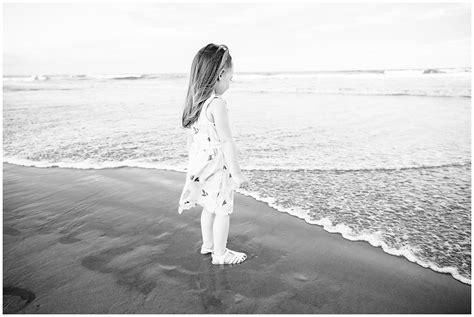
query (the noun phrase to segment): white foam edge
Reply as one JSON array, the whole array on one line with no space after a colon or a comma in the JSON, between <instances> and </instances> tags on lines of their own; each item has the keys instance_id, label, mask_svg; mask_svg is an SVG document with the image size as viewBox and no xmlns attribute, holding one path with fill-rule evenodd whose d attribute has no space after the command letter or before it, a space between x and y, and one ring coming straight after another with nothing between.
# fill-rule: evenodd
<instances>
[{"instance_id":1,"label":"white foam edge","mask_svg":"<svg viewBox=\"0 0 474 317\"><path fill-rule=\"evenodd\" d=\"M155 169L168 170L182 172L186 172L186 167L177 167L173 165L168 165L159 163L147 162L139 162L131 160L126 160L118 162L116 161L90 162L86 161L82 162L48 162L34 161L26 159L12 158L4 158L4 163L29 167L48 168L52 168L56 167L60 168L83 169L100 169L113 168L132 167L150 169Z\"/></svg>"},{"instance_id":2,"label":"white foam edge","mask_svg":"<svg viewBox=\"0 0 474 317\"><path fill-rule=\"evenodd\" d=\"M52 167L86 169L101 169L108 168L133 167L159 169L170 170L182 172L186 172L186 166L167 165L160 162L142 162L134 160L114 161L106 161L100 162L94 161L72 162L53 162L35 161L26 159L11 157L4 157L3 162L17 165L43 168ZM343 172L358 171L372 171L374 170L385 171L411 169L448 167L455 166L466 166L472 163L469 161L460 161L458 162L453 162L437 165L397 165L380 167L368 166L361 166L352 168L348 166L347 167L335 168L307 166L303 167L290 167L268 166L264 167L255 165L253 166L244 166L241 171L300 171L304 170L313 171L339 171Z\"/></svg>"},{"instance_id":3,"label":"white foam edge","mask_svg":"<svg viewBox=\"0 0 474 317\"><path fill-rule=\"evenodd\" d=\"M302 219L309 224L322 226L324 230L330 233L339 233L344 238L351 241L364 241L375 247L381 247L385 253L396 256L401 256L414 263L437 272L450 274L457 280L466 284L471 285L471 280L461 275L456 267L440 267L431 262L422 260L413 253L414 248L410 247L403 247L401 250L392 248L379 238L376 233L372 234L363 234L355 235L349 227L343 224L338 224L334 226L329 218L326 217L319 220L312 220L310 219L306 210L297 207L287 208L277 205L274 198L260 196L257 192L252 192L241 189L237 189L236 191L243 195L251 197L259 201L266 203L271 207L279 211Z\"/></svg>"}]
</instances>

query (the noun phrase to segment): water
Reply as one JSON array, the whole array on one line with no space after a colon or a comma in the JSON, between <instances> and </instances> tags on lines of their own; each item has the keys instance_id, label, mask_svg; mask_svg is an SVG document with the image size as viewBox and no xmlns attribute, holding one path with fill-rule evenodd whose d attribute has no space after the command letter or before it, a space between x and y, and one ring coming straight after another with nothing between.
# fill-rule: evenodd
<instances>
[{"instance_id":1,"label":"water","mask_svg":"<svg viewBox=\"0 0 474 317\"><path fill-rule=\"evenodd\" d=\"M449 273L462 282L471 284L471 163L470 132L471 73L469 68L456 69L331 72L235 74L231 88L225 95L241 166L250 180L249 188L240 192L267 202L277 209L301 218L309 223L322 225L327 231L340 233L349 240L364 240L381 247L388 253L404 256L414 262L437 271ZM21 165L85 168L131 166L185 170L187 164L186 131L179 126L187 81L186 75L155 75L125 74L120 76L95 75L16 77L4 77L4 161Z\"/></svg>"}]
</instances>

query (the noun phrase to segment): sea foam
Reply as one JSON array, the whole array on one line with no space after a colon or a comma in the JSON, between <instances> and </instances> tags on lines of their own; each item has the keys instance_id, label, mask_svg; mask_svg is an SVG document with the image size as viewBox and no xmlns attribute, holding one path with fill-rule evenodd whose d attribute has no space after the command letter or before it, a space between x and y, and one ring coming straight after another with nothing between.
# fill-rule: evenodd
<instances>
[{"instance_id":1,"label":"sea foam","mask_svg":"<svg viewBox=\"0 0 474 317\"><path fill-rule=\"evenodd\" d=\"M383 241L377 233L367 234L355 234L351 228L343 224L334 225L329 218L322 218L318 220L313 220L308 216L309 214L306 210L299 208L288 208L275 204L275 198L269 197L263 197L257 192L252 192L241 189L237 189L236 191L243 195L251 197L266 204L280 212L286 213L292 216L302 219L309 224L313 225L317 225L321 227L326 231L330 233L338 233L344 238L351 241L365 241L375 247L379 247L386 253L396 256L401 256L414 263L437 272L449 274L463 283L471 285L471 280L461 275L456 267L440 267L435 263L421 259L414 254L416 248L412 246L404 246L400 249L396 249L389 246Z\"/></svg>"}]
</instances>

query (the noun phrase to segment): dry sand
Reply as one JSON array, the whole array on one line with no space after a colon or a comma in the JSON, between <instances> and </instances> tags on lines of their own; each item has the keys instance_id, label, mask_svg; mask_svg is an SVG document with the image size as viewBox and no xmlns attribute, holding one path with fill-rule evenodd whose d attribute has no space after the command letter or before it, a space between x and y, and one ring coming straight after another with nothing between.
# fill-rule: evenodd
<instances>
[{"instance_id":1,"label":"dry sand","mask_svg":"<svg viewBox=\"0 0 474 317\"><path fill-rule=\"evenodd\" d=\"M448 275L435 272L410 262L403 257L391 256L365 242L352 242L269 207L263 203L236 193L228 246L248 253L249 259L243 264L223 267L210 264L210 257L198 254L201 243L199 219L201 209L195 208L178 215L177 204L185 178L184 173L159 170L132 168L85 170L22 167L4 163L3 258L4 312L47 313L329 313L471 313L471 288Z\"/></svg>"}]
</instances>

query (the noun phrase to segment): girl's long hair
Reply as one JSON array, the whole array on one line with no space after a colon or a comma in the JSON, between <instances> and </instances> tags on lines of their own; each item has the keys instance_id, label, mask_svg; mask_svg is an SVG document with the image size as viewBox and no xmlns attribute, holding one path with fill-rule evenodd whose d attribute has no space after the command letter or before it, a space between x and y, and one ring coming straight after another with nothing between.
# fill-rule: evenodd
<instances>
[{"instance_id":1,"label":"girl's long hair","mask_svg":"<svg viewBox=\"0 0 474 317\"><path fill-rule=\"evenodd\" d=\"M200 49L194 58L192 63L187 94L182 117L182 128L189 128L197 120L202 109L203 104L211 95L215 87L219 75L223 69L227 69L232 67L232 60L226 45L217 45L211 43Z\"/></svg>"}]
</instances>

